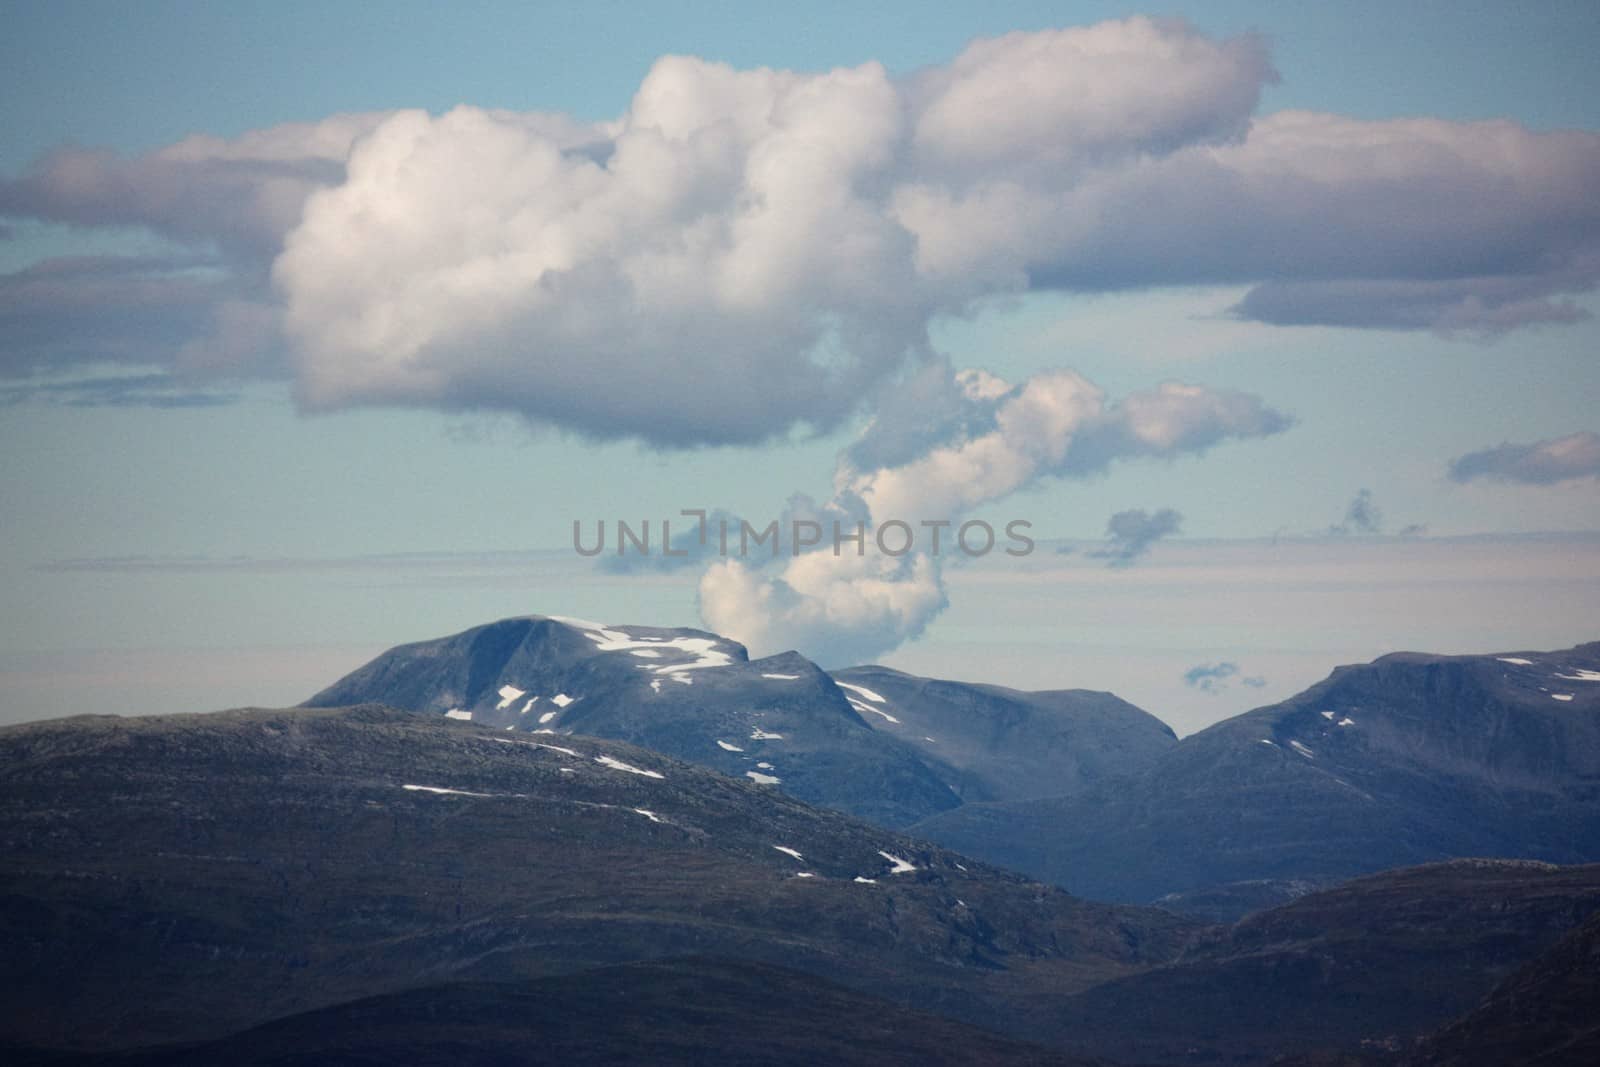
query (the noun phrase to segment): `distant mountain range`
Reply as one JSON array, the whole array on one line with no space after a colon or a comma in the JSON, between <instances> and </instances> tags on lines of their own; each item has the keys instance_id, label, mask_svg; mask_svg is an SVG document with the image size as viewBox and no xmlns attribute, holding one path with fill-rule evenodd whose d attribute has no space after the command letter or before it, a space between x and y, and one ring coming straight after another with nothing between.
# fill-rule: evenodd
<instances>
[{"instance_id":1,"label":"distant mountain range","mask_svg":"<svg viewBox=\"0 0 1600 1067\"><path fill-rule=\"evenodd\" d=\"M1222 919L1356 875L1454 857L1495 856L1573 863L1600 861L1600 642L1561 651L1475 656L1388 655L1366 665L1341 667L1323 682L1288 700L1228 720L1173 744L1132 777L1064 797L963 806L915 825L914 833L1101 900L1157 901Z\"/></svg>"},{"instance_id":2,"label":"distant mountain range","mask_svg":"<svg viewBox=\"0 0 1600 1067\"><path fill-rule=\"evenodd\" d=\"M534 617L502 621L443 639L395 648L311 699L310 707L376 702L527 732L572 733L627 741L931 840L1096 899L1161 905L1222 921L1361 874L1458 857L1493 856L1575 864L1600 859L1600 642L1562 651L1450 657L1403 653L1344 668L1295 698L1230 719L1180 741L1158 719L1110 694L1076 689L1037 693L917 677L873 665L826 673L794 652L752 662L738 643L707 633Z\"/></svg>"}]
</instances>

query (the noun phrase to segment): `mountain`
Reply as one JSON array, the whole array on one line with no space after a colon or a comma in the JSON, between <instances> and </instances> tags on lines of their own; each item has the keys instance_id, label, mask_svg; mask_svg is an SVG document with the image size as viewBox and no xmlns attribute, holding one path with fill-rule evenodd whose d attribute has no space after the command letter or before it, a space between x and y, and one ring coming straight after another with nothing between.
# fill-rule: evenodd
<instances>
[{"instance_id":1,"label":"mountain","mask_svg":"<svg viewBox=\"0 0 1600 1067\"><path fill-rule=\"evenodd\" d=\"M604 967L576 974L514 983L455 983L368 998L274 1021L236 1035L197 1045L112 1056L59 1055L31 1061L65 1067L112 1064L116 1067L361 1067L392 1063L415 1067L505 1067L544 1064L707 1064L786 1065L808 1063L868 1067L889 1063L1015 1067L1091 1067L1086 1061L907 1008L799 972L747 962L685 958ZM7 1062L25 1067L28 1053L19 1049Z\"/></svg>"},{"instance_id":2,"label":"mountain","mask_svg":"<svg viewBox=\"0 0 1600 1067\"><path fill-rule=\"evenodd\" d=\"M600 624L532 616L483 625L453 636L394 648L313 697L306 706L331 707L373 702L531 733L575 734L621 740L779 789L797 798L892 827L905 826L972 800L1021 799L1065 794L1145 766L1177 740L1159 720L1108 694L1076 690L1038 693L918 678L879 667L861 667L830 675L794 651L752 662L740 644L704 631Z\"/></svg>"},{"instance_id":3,"label":"mountain","mask_svg":"<svg viewBox=\"0 0 1600 1067\"><path fill-rule=\"evenodd\" d=\"M220 1039L269 1021L371 998L463 983L522 983L659 959L693 956L795 970L876 997L1030 1040L1063 1041L1054 1006L1064 994L1173 958L1200 927L1162 910L1093 903L791 798L776 790L614 741L509 732L502 726L368 706L122 719L102 715L0 728L0 968L7 993L0 1017L0 1044L93 1052Z\"/></svg>"},{"instance_id":4,"label":"mountain","mask_svg":"<svg viewBox=\"0 0 1600 1067\"><path fill-rule=\"evenodd\" d=\"M918 677L880 666L863 666L831 672L853 706L873 728L906 741L963 802L1034 799L1076 793L1103 781L1141 771L1178 740L1166 723L1109 693L1084 690L1025 692L994 685L963 683Z\"/></svg>"},{"instance_id":5,"label":"mountain","mask_svg":"<svg viewBox=\"0 0 1600 1067\"><path fill-rule=\"evenodd\" d=\"M836 808L887 826L902 826L960 803L958 797L903 744L868 727L826 673L793 652L751 663L743 646L705 631L628 626L624 628L535 616L497 622L448 637L394 648L307 701L308 707L332 707L371 702L455 717L521 732L586 735L621 740L769 786L811 803Z\"/></svg>"},{"instance_id":6,"label":"mountain","mask_svg":"<svg viewBox=\"0 0 1600 1067\"><path fill-rule=\"evenodd\" d=\"M1139 1063L1210 1064L1267 1063L1284 1054L1400 1050L1476 1005L1496 984L1600 911L1600 864L1565 868L1524 861L1461 860L1369 876L1254 915L1197 940L1178 960L1066 997L1059 1011L1079 1050ZM1564 1012L1575 1025L1582 1019L1573 997L1543 1001L1536 1011L1525 995L1494 1017L1496 1024ZM1508 1064L1522 1060L1483 1054L1460 1062ZM1549 984L1534 978L1527 986L1544 991ZM1589 1000L1587 1026L1594 1027L1593 999ZM1594 991L1593 960L1586 989Z\"/></svg>"},{"instance_id":7,"label":"mountain","mask_svg":"<svg viewBox=\"0 0 1600 1067\"><path fill-rule=\"evenodd\" d=\"M920 822L913 831L964 853L1013 868L1092 898L1132 902L1201 900L1204 914L1230 918L1262 904L1370 872L1465 856L1495 856L1574 864L1600 860L1600 642L1558 652L1448 657L1403 653L1335 670L1328 679L1287 701L1238 716L1182 740L1128 779L1062 797L965 805Z\"/></svg>"}]
</instances>

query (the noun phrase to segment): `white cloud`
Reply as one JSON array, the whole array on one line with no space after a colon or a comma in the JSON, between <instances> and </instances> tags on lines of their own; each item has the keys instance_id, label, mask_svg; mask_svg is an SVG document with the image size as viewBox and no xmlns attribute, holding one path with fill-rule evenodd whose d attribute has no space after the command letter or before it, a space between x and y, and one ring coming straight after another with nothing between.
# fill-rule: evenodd
<instances>
[{"instance_id":1,"label":"white cloud","mask_svg":"<svg viewBox=\"0 0 1600 1067\"><path fill-rule=\"evenodd\" d=\"M735 636L759 655L795 648L826 666L841 666L872 659L919 635L947 604L938 561L921 554L897 560L872 552L859 557L850 549L836 558L830 549L798 555L774 578L734 558L714 563L701 578L699 592L702 618L711 630Z\"/></svg>"},{"instance_id":2,"label":"white cloud","mask_svg":"<svg viewBox=\"0 0 1600 1067\"><path fill-rule=\"evenodd\" d=\"M751 442L839 423L928 357L928 324L985 296L1034 286L1098 292L1166 285L1252 286L1232 313L1282 325L1309 323L1488 334L1582 315L1570 299L1600 279L1600 136L1585 132L1534 133L1511 122L1366 121L1304 111L1255 116L1261 88L1276 77L1260 38L1212 39L1180 21L1132 18L1083 28L1016 33L973 42L949 62L897 80L875 63L820 73L745 70L680 55L656 62L623 115L605 124L463 106L439 117L412 110L274 127L231 140L196 137L132 160L84 149L59 152L0 188L0 214L101 226L141 225L215 256L232 283L218 287L211 316L174 310L171 331L196 335L143 358L209 374L289 374L308 409L380 404L510 412L600 438L631 437L666 446ZM58 358L78 320L66 299L30 310L29 330L0 322L11 364L30 368Z\"/></svg>"}]
</instances>

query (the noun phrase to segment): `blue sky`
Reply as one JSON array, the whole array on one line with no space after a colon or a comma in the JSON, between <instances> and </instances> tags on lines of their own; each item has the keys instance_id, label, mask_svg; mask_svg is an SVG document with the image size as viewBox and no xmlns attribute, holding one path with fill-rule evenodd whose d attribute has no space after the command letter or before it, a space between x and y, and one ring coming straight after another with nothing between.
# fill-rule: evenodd
<instances>
[{"instance_id":1,"label":"blue sky","mask_svg":"<svg viewBox=\"0 0 1600 1067\"><path fill-rule=\"evenodd\" d=\"M828 502L843 452L881 410L874 398L900 374L899 349L872 355L876 375L809 401L802 379L764 393L760 374L735 387L750 342L803 326L775 311L729 339L697 318L669 319L695 338L684 373L622 406L545 402L546 378L483 366L437 390L400 380L355 381L325 345L360 308L380 318L411 310L314 272L349 248L348 215L293 229L305 252L293 262L230 192L115 171L150 194L131 207L46 182L18 191L41 157L63 145L110 150L115 167L201 132L220 138L346 113L457 106L563 113L584 124L617 119L662 54L812 73L881 62L892 86L952 62L975 37L1085 25L1138 13L1185 15L1198 49L1258 31L1278 80L1239 73L1251 56L1218 53L1217 110L1182 122L1221 122L1248 81L1257 123L1296 108L1361 121L1510 119L1520 130L1507 192L1453 185L1443 170L1404 173L1460 200L1459 231L1432 223L1344 281L1390 288L1445 279L1455 320L1395 326L1401 305L1317 288L1365 248L1338 244L1344 216L1328 219L1325 259L1296 266L1297 237L1242 264L1189 236L1130 261L1119 239L1097 254L1053 246L1025 270L1071 276L1067 284L977 284L982 265L954 270L961 296L917 287L870 302L800 290L860 327L900 298L927 302L927 343L955 368L982 368L1021 388L1055 368L1072 368L1115 401L1173 380L1243 397L1294 421L1286 430L1229 424L1203 445L1142 446L1105 467L1040 468L970 504L975 517L1031 519L1039 535L1077 544L1070 574L1035 578L1062 619L1041 641L1019 637L1003 573L987 585L956 569L941 613L867 619L862 652L913 669L1001 681L1114 688L1188 728L1295 689L1338 662L1395 646L1451 651L1584 641L1600 578L1588 538L1600 521L1600 481L1583 460L1599 391L1593 131L1600 130L1599 15L1587 4L1207 4L1189 9L1108 4L811 5L464 5L0 4L0 265L14 294L0 321L0 490L6 534L0 547L0 718L73 711L83 687L130 710L290 701L375 648L525 611L692 625L705 615L698 573L606 577L564 554L573 518L669 516L694 505L776 518L796 491ZM48 293L67 301L43 327L19 279L56 262L126 265L139 256L138 283L217 289L263 317L276 299L298 299L301 354L222 365L177 356L215 301L116 311L116 360L81 358L105 339L72 332L98 308L96 276L79 271ZM1278 537L1326 554L1328 569L1291 583L1309 602L1259 597L1261 622L1219 634L1164 625L1194 601L1170 554ZM1074 607L1087 556L1113 514L1165 507L1182 513L1181 533L1094 586L1144 613L1095 657ZM1420 596L1401 624L1374 592L1399 560L1430 551L1477 566L1438 580L1472 590L1467 602ZM1226 659L1266 674L1270 686L1216 696L1186 689L1185 669ZM1500 477L1452 479L1450 461L1507 443L1530 450L1564 440L1566 450L1496 455ZM601 356L652 369L678 358L656 327ZM1329 612L1324 639L1284 640L1281 619L1311 604ZM1452 124L1440 142L1502 179L1481 135ZM1050 131L1008 146L985 180L1022 174ZM1319 203L1265 206L1280 227L1316 226ZM1345 512L1364 488L1383 516L1371 529L1351 529ZM1247 250L1268 224L1244 215L1217 229ZM540 320L512 317L482 344L516 345ZM1147 105L1139 96L1101 137L1130 139ZM772 436L754 440L734 410L764 405ZM441 210L424 234L433 248L466 219ZM1242 589L1273 583L1216 547ZM1279 282L1277 311L1229 312ZM151 676L112 662L134 650L165 667ZM523 192L511 183L474 194L518 206ZM764 640L818 640L799 623ZM1100 144L1067 146L1098 167ZM1137 152L1171 151L1159 130ZM153 391L127 388L140 375L160 376ZM1167 258L1194 269L1162 279ZM1280 162L1241 159L1252 175ZM561 383L589 397L592 379ZM736 604L714 618L748 619Z\"/></svg>"}]
</instances>

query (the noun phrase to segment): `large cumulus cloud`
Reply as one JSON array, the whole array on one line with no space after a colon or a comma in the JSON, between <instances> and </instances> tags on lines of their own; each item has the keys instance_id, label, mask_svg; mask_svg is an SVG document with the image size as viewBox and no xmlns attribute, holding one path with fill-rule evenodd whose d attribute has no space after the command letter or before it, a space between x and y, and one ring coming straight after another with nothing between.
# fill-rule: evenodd
<instances>
[{"instance_id":1,"label":"large cumulus cloud","mask_svg":"<svg viewBox=\"0 0 1600 1067\"><path fill-rule=\"evenodd\" d=\"M1259 38L1212 39L1181 22L1134 18L1084 28L1020 33L975 41L948 63L899 77L874 64L819 73L741 70L684 56L656 62L625 113L609 123L475 108L335 117L226 139L196 138L132 159L90 150L58 151L0 187L0 215L90 226L142 226L208 260L211 276L121 261L103 267L160 293L139 333L159 340L111 356L192 374L287 376L307 409L386 404L510 412L600 438L632 437L667 446L746 442L837 424L885 387L930 364L928 324L989 295L1040 287L1079 290L1224 283L1252 286L1232 314L1278 324L1314 323L1483 335L1582 316L1572 296L1592 290L1600 273L1600 137L1586 132L1536 133L1510 122L1364 121L1307 112L1256 115L1261 89L1277 77ZM106 274L64 286L10 277L40 293L23 319L0 316L2 367L19 374L104 353L82 330L107 331L123 311L80 317ZM1080 435L1080 459L1128 443Z\"/></svg>"}]
</instances>

